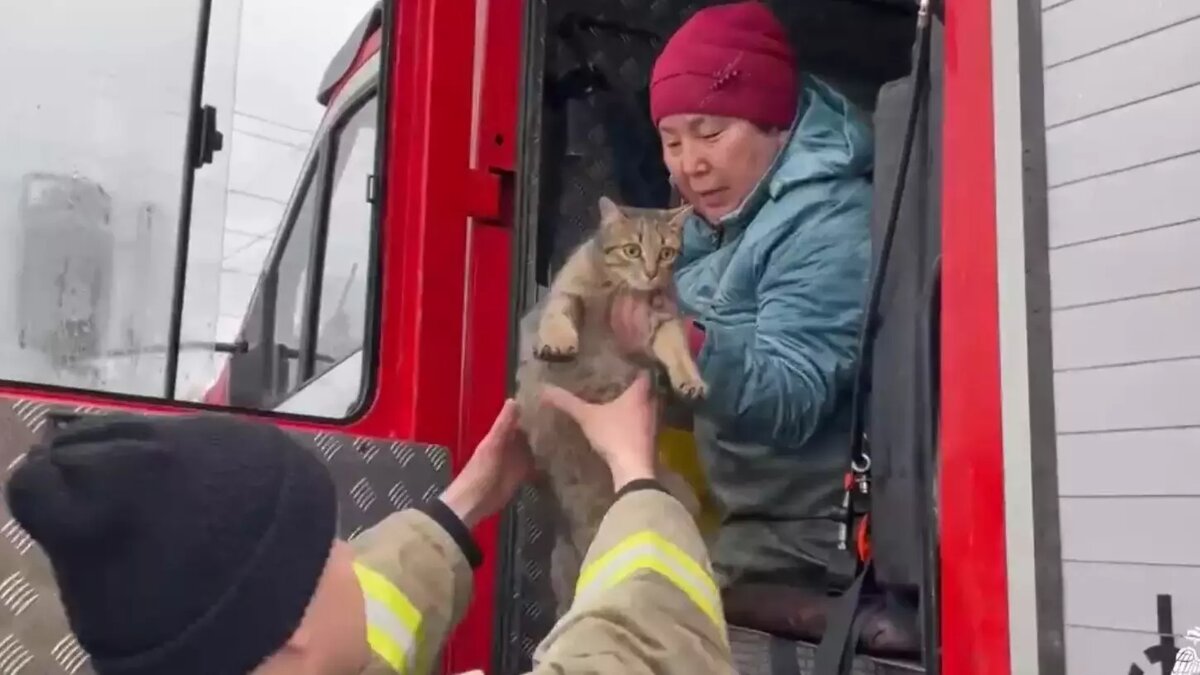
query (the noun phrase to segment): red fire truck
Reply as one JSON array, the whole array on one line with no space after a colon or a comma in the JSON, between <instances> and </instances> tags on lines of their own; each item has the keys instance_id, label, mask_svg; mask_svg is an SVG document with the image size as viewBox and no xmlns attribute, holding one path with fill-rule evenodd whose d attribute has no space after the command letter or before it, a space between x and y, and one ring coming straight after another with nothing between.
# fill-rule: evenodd
<instances>
[{"instance_id":1,"label":"red fire truck","mask_svg":"<svg viewBox=\"0 0 1200 675\"><path fill-rule=\"evenodd\" d=\"M672 199L644 113L648 69L664 38L704 1L566 0L384 0L370 7L308 91L322 107L315 128L275 123L272 142L293 157L283 194L231 188L231 163L256 117L223 108L239 69L235 46L253 9L237 0L190 0L196 14L123 0L161 30L93 30L97 9L0 11L0 46L11 73L62 54L71 65L19 79L0 109L6 159L0 159L0 206L17 215L24 174L65 175L83 165L107 191L104 266L111 306L139 287L137 320L113 321L74 359L120 375L81 382L28 373L30 353L48 348L13 336L0 371L0 448L9 467L37 437L80 415L224 410L257 417L309 437L327 461L343 494L343 536L350 536L388 512L433 496L481 437L511 387L516 323L587 228L600 193L650 205ZM911 490L900 513L870 513L877 552L904 538L919 556L905 571L918 602L920 643L911 654L863 654L854 672L975 674L1192 672L1186 629L1200 617L1200 550L1170 521L1196 504L1192 484L1160 468L1198 466L1195 349L1179 321L1200 314L1200 279L1185 252L1200 240L1200 200L1193 188L1200 134L1189 102L1200 79L1194 48L1200 10L1187 0L1146 5L1105 0L783 0L770 3L793 33L802 69L839 87L873 117L876 136L876 267L868 444L846 463L870 472L877 496ZM545 580L549 538L536 493L527 489L506 515L476 532L490 562L477 573L474 604L444 652L444 671L521 672L551 618ZM0 656L18 672L85 673L86 659L58 616L49 570L26 535L8 518L0 550ZM273 228L244 238L262 249L245 307L229 337L212 329L213 232L232 231L234 197L267 208ZM814 637L754 626L732 629L742 672L813 673ZM184 385L194 363L218 363L205 393L190 397ZM0 219L7 240L38 224ZM3 297L0 309L11 311L31 299ZM162 162L163 143L180 151Z\"/></svg>"}]
</instances>

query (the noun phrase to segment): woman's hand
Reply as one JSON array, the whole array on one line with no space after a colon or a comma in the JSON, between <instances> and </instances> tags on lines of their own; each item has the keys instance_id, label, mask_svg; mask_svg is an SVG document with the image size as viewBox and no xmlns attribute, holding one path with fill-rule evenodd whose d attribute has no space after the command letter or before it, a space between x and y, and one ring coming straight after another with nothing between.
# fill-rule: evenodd
<instances>
[{"instance_id":1,"label":"woman's hand","mask_svg":"<svg viewBox=\"0 0 1200 675\"><path fill-rule=\"evenodd\" d=\"M680 315L678 304L666 293L657 293L651 296L623 292L615 294L610 309L610 327L618 347L627 354L640 355L649 353L654 336L655 317ZM703 343L704 335L690 318L682 317L690 350L694 356L698 354Z\"/></svg>"},{"instance_id":2,"label":"woman's hand","mask_svg":"<svg viewBox=\"0 0 1200 675\"><path fill-rule=\"evenodd\" d=\"M627 354L643 354L649 351L652 334L650 305L644 297L626 292L615 293L610 310L610 326L618 347Z\"/></svg>"},{"instance_id":3,"label":"woman's hand","mask_svg":"<svg viewBox=\"0 0 1200 675\"><path fill-rule=\"evenodd\" d=\"M473 528L479 521L496 513L505 507L532 471L533 461L527 443L517 425L518 411L515 401L507 400L489 431L479 443L467 463L442 496L442 500L469 528Z\"/></svg>"},{"instance_id":4,"label":"woman's hand","mask_svg":"<svg viewBox=\"0 0 1200 675\"><path fill-rule=\"evenodd\" d=\"M649 352L657 325L666 317L679 315L680 311L677 302L666 292L641 293L627 292L619 292L614 296L610 309L610 326L619 347L627 353L636 354Z\"/></svg>"},{"instance_id":5,"label":"woman's hand","mask_svg":"<svg viewBox=\"0 0 1200 675\"><path fill-rule=\"evenodd\" d=\"M648 373L642 372L619 398L605 404L591 404L558 387L546 385L542 393L542 401L560 410L574 419L595 450L603 457L612 472L615 489L619 489L632 480L655 477L658 413L657 406L651 395Z\"/></svg>"}]
</instances>

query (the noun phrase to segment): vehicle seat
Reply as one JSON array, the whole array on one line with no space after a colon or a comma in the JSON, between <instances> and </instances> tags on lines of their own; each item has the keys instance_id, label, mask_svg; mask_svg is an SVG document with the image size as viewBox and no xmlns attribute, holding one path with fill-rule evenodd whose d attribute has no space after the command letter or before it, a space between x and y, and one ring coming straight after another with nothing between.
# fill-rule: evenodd
<instances>
[{"instance_id":1,"label":"vehicle seat","mask_svg":"<svg viewBox=\"0 0 1200 675\"><path fill-rule=\"evenodd\" d=\"M722 593L727 621L731 626L748 628L797 641L819 643L824 634L828 615L837 598L828 594L821 587L768 583L733 584ZM864 610L864 622L856 652L873 656L897 658L916 658L920 655L921 639L915 607L891 595L876 595Z\"/></svg>"}]
</instances>

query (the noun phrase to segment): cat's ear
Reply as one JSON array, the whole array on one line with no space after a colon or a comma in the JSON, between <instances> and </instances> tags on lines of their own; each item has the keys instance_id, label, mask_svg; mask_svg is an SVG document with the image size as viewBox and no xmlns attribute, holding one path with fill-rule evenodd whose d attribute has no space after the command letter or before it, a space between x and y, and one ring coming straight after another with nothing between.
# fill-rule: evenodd
<instances>
[{"instance_id":1,"label":"cat's ear","mask_svg":"<svg viewBox=\"0 0 1200 675\"><path fill-rule=\"evenodd\" d=\"M668 218L670 225L673 229L681 230L685 221L691 216L694 210L692 204L684 202L682 205L668 211Z\"/></svg>"},{"instance_id":2,"label":"cat's ear","mask_svg":"<svg viewBox=\"0 0 1200 675\"><path fill-rule=\"evenodd\" d=\"M612 199L605 195L600 197L599 202L600 224L605 225L610 224L618 221L624 218L624 214L620 206L615 203Z\"/></svg>"}]
</instances>

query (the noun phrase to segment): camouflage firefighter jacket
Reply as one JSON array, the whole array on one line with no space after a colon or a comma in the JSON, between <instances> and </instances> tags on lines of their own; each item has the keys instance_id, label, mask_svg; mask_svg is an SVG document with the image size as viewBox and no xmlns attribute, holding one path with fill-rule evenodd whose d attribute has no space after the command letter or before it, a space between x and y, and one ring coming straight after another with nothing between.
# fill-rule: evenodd
<instances>
[{"instance_id":1,"label":"camouflage firefighter jacket","mask_svg":"<svg viewBox=\"0 0 1200 675\"><path fill-rule=\"evenodd\" d=\"M734 673L720 598L703 543L690 516L679 502L658 489L636 489L623 494L606 516L582 568L574 605L535 651L533 673ZM466 530L458 520L448 523L433 510L407 510L393 515L354 541L358 552L358 574L367 600L368 636L375 660L363 675L423 675L436 671L442 643L464 614L472 592L471 545L464 546L460 536Z\"/></svg>"}]
</instances>

